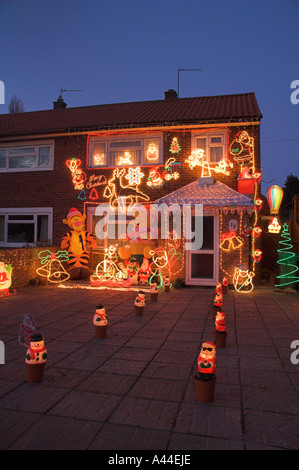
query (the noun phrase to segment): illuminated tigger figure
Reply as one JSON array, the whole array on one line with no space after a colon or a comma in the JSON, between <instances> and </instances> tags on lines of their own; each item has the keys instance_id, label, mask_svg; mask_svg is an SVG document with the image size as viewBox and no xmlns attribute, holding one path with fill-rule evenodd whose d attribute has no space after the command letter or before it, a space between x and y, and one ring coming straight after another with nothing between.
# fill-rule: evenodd
<instances>
[{"instance_id":1,"label":"illuminated tigger figure","mask_svg":"<svg viewBox=\"0 0 299 470\"><path fill-rule=\"evenodd\" d=\"M68 252L69 261L68 259L68 271L70 275L70 279L87 279L92 273L88 266L89 258L89 254L87 250L87 244L89 243L92 248L96 248L96 237L84 229L84 223L86 216L81 214L77 209L71 208L68 214L67 219L63 219L63 223L67 224L72 229L66 233L62 239L61 245L61 249L66 249Z\"/></svg>"}]
</instances>

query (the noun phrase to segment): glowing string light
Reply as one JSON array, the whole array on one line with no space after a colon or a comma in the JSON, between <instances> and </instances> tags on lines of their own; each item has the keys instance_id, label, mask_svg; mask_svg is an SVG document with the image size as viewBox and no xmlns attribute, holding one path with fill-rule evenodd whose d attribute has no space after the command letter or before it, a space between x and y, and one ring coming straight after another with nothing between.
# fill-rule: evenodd
<instances>
[{"instance_id":1,"label":"glowing string light","mask_svg":"<svg viewBox=\"0 0 299 470\"><path fill-rule=\"evenodd\" d=\"M285 223L283 227L281 235L281 239L278 243L283 246L277 250L279 254L279 258L277 263L280 267L280 274L276 277L275 287L283 287L291 285L295 283L299 282L299 277L295 274L299 269L296 264L296 254L292 251L293 247L291 241L291 237L289 231L289 226Z\"/></svg>"}]
</instances>

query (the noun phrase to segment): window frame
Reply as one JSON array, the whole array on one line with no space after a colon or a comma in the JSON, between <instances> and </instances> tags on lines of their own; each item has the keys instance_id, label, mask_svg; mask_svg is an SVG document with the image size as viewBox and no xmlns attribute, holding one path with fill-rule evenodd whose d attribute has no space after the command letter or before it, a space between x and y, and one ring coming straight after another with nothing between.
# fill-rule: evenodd
<instances>
[{"instance_id":1,"label":"window frame","mask_svg":"<svg viewBox=\"0 0 299 470\"><path fill-rule=\"evenodd\" d=\"M192 132L191 141L191 150L194 150L199 147L196 146L196 138L206 138L206 148L205 152L206 160L212 167L213 165L217 166L220 160L216 161L211 161L211 155L210 148L222 148L222 159L225 159L227 152L227 135L226 130L222 129L207 129L200 131L200 130ZM223 143L212 143L212 138L216 138L221 137Z\"/></svg>"},{"instance_id":2,"label":"window frame","mask_svg":"<svg viewBox=\"0 0 299 470\"><path fill-rule=\"evenodd\" d=\"M132 134L104 136L98 135L91 135L88 140L87 157L87 168L95 170L98 169L124 168L135 167L149 167L163 165L164 157L164 142L163 133L152 133ZM135 149L141 151L141 162L132 162L132 164L117 164L111 165L107 160L109 152L126 151L125 147L112 149L109 146L111 142L120 142L137 141L141 141L140 147ZM93 165L92 161L94 152L94 146L101 143L105 145L106 155L106 162L102 165ZM157 160L146 161L145 155L147 151L146 144L149 145L149 140L158 140L159 146L158 150L159 154Z\"/></svg>"},{"instance_id":3,"label":"window frame","mask_svg":"<svg viewBox=\"0 0 299 470\"><path fill-rule=\"evenodd\" d=\"M25 246L31 246L33 247L38 246L39 241L37 240L38 220L38 216L44 215L48 216L48 236L47 240L49 241L48 246L52 246L52 238L53 216L53 208L49 207L38 207L34 208L0 208L0 217L4 215L4 241L0 241L0 248L21 248ZM7 242L8 234L8 224L13 224L16 223L30 223L34 224L34 242ZM26 216L33 216L32 221L24 219L16 220L9 220L9 216L17 216L15 215Z\"/></svg>"},{"instance_id":4,"label":"window frame","mask_svg":"<svg viewBox=\"0 0 299 470\"><path fill-rule=\"evenodd\" d=\"M25 141L13 143L12 142L6 143L0 143L0 150L6 150L6 167L0 167L0 173L30 172L37 171L50 171L54 169L54 140L47 140L43 141ZM10 150L20 149L27 148L35 148L36 166L32 167L27 167L9 168L9 158L13 157L13 156L21 158L23 154L17 155L10 155ZM50 161L48 166L38 166L39 149L43 147L50 147ZM27 155L25 152L23 156Z\"/></svg>"}]
</instances>

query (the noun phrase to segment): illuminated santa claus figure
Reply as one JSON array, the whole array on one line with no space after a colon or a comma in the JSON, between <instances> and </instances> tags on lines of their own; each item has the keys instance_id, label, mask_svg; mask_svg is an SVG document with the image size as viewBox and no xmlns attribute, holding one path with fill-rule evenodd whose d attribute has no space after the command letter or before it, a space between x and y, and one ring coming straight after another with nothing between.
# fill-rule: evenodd
<instances>
[{"instance_id":1,"label":"illuminated santa claus figure","mask_svg":"<svg viewBox=\"0 0 299 470\"><path fill-rule=\"evenodd\" d=\"M218 311L216 315L215 322L215 330L220 333L225 332L226 328L225 314L221 311Z\"/></svg>"},{"instance_id":2,"label":"illuminated santa claus figure","mask_svg":"<svg viewBox=\"0 0 299 470\"><path fill-rule=\"evenodd\" d=\"M228 279L227 277L223 277L222 286L222 292L223 294L227 294L228 286Z\"/></svg>"},{"instance_id":3,"label":"illuminated santa claus figure","mask_svg":"<svg viewBox=\"0 0 299 470\"><path fill-rule=\"evenodd\" d=\"M216 368L216 347L214 343L210 342L204 342L200 353L197 359L198 371L196 378L200 380L207 381L213 380L215 378Z\"/></svg>"},{"instance_id":4,"label":"illuminated santa claus figure","mask_svg":"<svg viewBox=\"0 0 299 470\"><path fill-rule=\"evenodd\" d=\"M222 309L223 303L223 296L222 292L217 291L214 297L212 310L212 314L215 319L215 317L218 311Z\"/></svg>"}]
</instances>

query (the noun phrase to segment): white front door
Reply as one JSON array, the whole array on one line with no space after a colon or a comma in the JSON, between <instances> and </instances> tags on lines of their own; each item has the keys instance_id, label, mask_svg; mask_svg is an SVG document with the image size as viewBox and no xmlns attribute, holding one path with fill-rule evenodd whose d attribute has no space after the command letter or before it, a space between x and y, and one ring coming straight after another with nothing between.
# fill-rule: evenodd
<instances>
[{"instance_id":1,"label":"white front door","mask_svg":"<svg viewBox=\"0 0 299 470\"><path fill-rule=\"evenodd\" d=\"M219 223L218 216L211 215L211 216L203 216L203 242L201 250L188 250L185 252L186 258L186 268L185 281L186 285L200 285L205 286L216 285L219 277Z\"/></svg>"}]
</instances>

